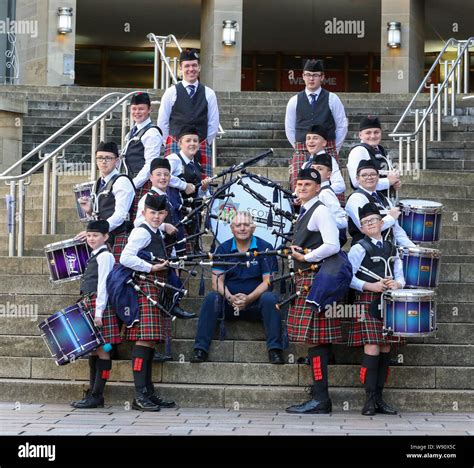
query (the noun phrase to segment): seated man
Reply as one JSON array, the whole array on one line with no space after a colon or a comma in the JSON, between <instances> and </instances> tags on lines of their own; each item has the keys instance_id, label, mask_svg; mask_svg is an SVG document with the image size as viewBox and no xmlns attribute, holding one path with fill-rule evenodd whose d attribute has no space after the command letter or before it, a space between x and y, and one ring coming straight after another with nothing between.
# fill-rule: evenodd
<instances>
[{"instance_id":1,"label":"seated man","mask_svg":"<svg viewBox=\"0 0 474 468\"><path fill-rule=\"evenodd\" d=\"M250 259L250 268L243 265L213 268L213 287L215 291L208 294L201 308L193 353L191 361L199 363L207 360L209 349L218 320L226 319L230 320L240 319L253 321L263 319L267 338L267 346L269 353L269 361L273 364L283 364L281 330L281 314L276 308L277 296L268 290L268 281L273 273L277 271L277 263L274 257L262 255ZM253 235L256 227L250 213L242 211L237 213L231 224L232 238L220 245L216 251L216 262L220 261L217 254L226 254L237 252L261 251L273 248L269 243ZM249 257L226 257L225 262L236 262L249 260Z\"/></svg>"}]
</instances>

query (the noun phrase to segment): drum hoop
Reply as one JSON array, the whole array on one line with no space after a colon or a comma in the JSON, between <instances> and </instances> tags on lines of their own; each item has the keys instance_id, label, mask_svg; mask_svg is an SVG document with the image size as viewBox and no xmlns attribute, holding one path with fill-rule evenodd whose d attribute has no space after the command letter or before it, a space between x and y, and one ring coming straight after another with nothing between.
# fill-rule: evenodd
<instances>
[{"instance_id":1,"label":"drum hoop","mask_svg":"<svg viewBox=\"0 0 474 468\"><path fill-rule=\"evenodd\" d=\"M45 253L51 252L61 248L65 248L73 246L81 245L83 244L87 246L87 243L78 239L77 240L71 239L65 239L67 240L60 241L53 243L45 245L44 249Z\"/></svg>"},{"instance_id":2,"label":"drum hoop","mask_svg":"<svg viewBox=\"0 0 474 468\"><path fill-rule=\"evenodd\" d=\"M95 183L94 181L89 181L91 182L85 182L73 185L73 191L76 192L81 191L82 188L87 187L85 188L90 187L92 190L92 188Z\"/></svg>"},{"instance_id":3,"label":"drum hoop","mask_svg":"<svg viewBox=\"0 0 474 468\"><path fill-rule=\"evenodd\" d=\"M436 294L434 290L423 289L423 295L415 293L416 289L412 289L414 290L407 291L402 294L398 293L397 295L393 295L391 291L384 292L382 295L384 301L391 302L416 302L416 300L423 301L434 301Z\"/></svg>"},{"instance_id":4,"label":"drum hoop","mask_svg":"<svg viewBox=\"0 0 474 468\"><path fill-rule=\"evenodd\" d=\"M424 248L412 247L400 247L399 250L400 254L404 257L409 257L430 258L441 258L441 251L437 249ZM425 252L419 252L421 251L427 251Z\"/></svg>"},{"instance_id":5,"label":"drum hoop","mask_svg":"<svg viewBox=\"0 0 474 468\"><path fill-rule=\"evenodd\" d=\"M80 274L67 278L55 280L53 280L50 278L49 280L52 285L57 285L73 281L77 280L82 278L83 274L84 273L80 273Z\"/></svg>"},{"instance_id":6,"label":"drum hoop","mask_svg":"<svg viewBox=\"0 0 474 468\"><path fill-rule=\"evenodd\" d=\"M406 200L402 200L399 202L402 212L405 211L413 212L419 214L436 214L441 213L443 209L443 205L437 201L432 203L438 203L438 206L425 206L421 204L410 204L406 203ZM413 200L422 202L424 200Z\"/></svg>"}]
</instances>

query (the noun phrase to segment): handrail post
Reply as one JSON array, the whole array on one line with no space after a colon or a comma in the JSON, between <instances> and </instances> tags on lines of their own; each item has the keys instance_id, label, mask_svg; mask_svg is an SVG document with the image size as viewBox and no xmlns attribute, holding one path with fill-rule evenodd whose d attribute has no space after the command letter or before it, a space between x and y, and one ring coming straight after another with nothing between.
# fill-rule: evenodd
<instances>
[{"instance_id":1,"label":"handrail post","mask_svg":"<svg viewBox=\"0 0 474 468\"><path fill-rule=\"evenodd\" d=\"M15 256L16 248L16 181L9 181L10 189L7 211L8 215L9 241L9 245L8 249L9 253L9 257Z\"/></svg>"},{"instance_id":2,"label":"handrail post","mask_svg":"<svg viewBox=\"0 0 474 468\"><path fill-rule=\"evenodd\" d=\"M457 82L457 93L461 95L461 90L462 70L462 60L459 60L456 68ZM460 57L461 55L462 44L458 42L457 49L457 57Z\"/></svg>"},{"instance_id":3,"label":"handrail post","mask_svg":"<svg viewBox=\"0 0 474 468\"><path fill-rule=\"evenodd\" d=\"M44 163L43 169L43 197L42 220L42 235L48 234L49 207L50 187L50 176L51 164L49 160Z\"/></svg>"},{"instance_id":4,"label":"handrail post","mask_svg":"<svg viewBox=\"0 0 474 468\"><path fill-rule=\"evenodd\" d=\"M164 60L168 65L168 67L165 67L165 88L163 89L168 89L170 86L170 74L169 69L170 63L170 59L169 57L165 57Z\"/></svg>"},{"instance_id":5,"label":"handrail post","mask_svg":"<svg viewBox=\"0 0 474 468\"><path fill-rule=\"evenodd\" d=\"M123 102L125 103L122 103L122 114L121 133L121 142L124 143L127 132L127 102Z\"/></svg>"},{"instance_id":6,"label":"handrail post","mask_svg":"<svg viewBox=\"0 0 474 468\"><path fill-rule=\"evenodd\" d=\"M401 174L403 171L403 137L400 137L399 140L399 168Z\"/></svg>"},{"instance_id":7,"label":"handrail post","mask_svg":"<svg viewBox=\"0 0 474 468\"><path fill-rule=\"evenodd\" d=\"M422 169L424 170L426 169L427 151L427 137L426 118L423 122L422 129L422 133L423 137L422 142ZM423 113L422 118L426 115L426 109L423 109Z\"/></svg>"},{"instance_id":8,"label":"handrail post","mask_svg":"<svg viewBox=\"0 0 474 468\"><path fill-rule=\"evenodd\" d=\"M17 253L18 258L24 256L25 231L25 179L20 179L18 185L18 230Z\"/></svg>"},{"instance_id":9,"label":"handrail post","mask_svg":"<svg viewBox=\"0 0 474 468\"><path fill-rule=\"evenodd\" d=\"M155 42L154 47L154 85L153 83L154 89L158 89L158 84L159 58L158 49Z\"/></svg>"},{"instance_id":10,"label":"handrail post","mask_svg":"<svg viewBox=\"0 0 474 468\"><path fill-rule=\"evenodd\" d=\"M58 192L58 184L57 163L58 159L56 154L52 159L52 168L51 201L51 205L50 228L50 234L54 235L56 234L57 214Z\"/></svg>"},{"instance_id":11,"label":"handrail post","mask_svg":"<svg viewBox=\"0 0 474 468\"><path fill-rule=\"evenodd\" d=\"M105 116L104 118L100 120L100 141L106 141L106 121Z\"/></svg>"},{"instance_id":12,"label":"handrail post","mask_svg":"<svg viewBox=\"0 0 474 468\"><path fill-rule=\"evenodd\" d=\"M98 133L97 123L92 127L91 146L91 175L90 180L95 182L96 178L96 168L95 155L97 147L97 143Z\"/></svg>"},{"instance_id":13,"label":"handrail post","mask_svg":"<svg viewBox=\"0 0 474 468\"><path fill-rule=\"evenodd\" d=\"M448 103L449 101L448 96L449 86L449 82L447 82L445 87L444 88L444 117L448 116ZM449 71L448 61L447 59L444 63L444 76L445 80L448 75Z\"/></svg>"},{"instance_id":14,"label":"handrail post","mask_svg":"<svg viewBox=\"0 0 474 468\"><path fill-rule=\"evenodd\" d=\"M469 47L470 43L464 50L464 84L464 94L468 94L469 92L469 82L470 62Z\"/></svg>"},{"instance_id":15,"label":"handrail post","mask_svg":"<svg viewBox=\"0 0 474 468\"><path fill-rule=\"evenodd\" d=\"M441 141L441 135L442 115L442 107L441 98L441 94L440 92L437 102L437 141ZM441 84L438 84L437 86L438 92L441 88Z\"/></svg>"},{"instance_id":16,"label":"handrail post","mask_svg":"<svg viewBox=\"0 0 474 468\"><path fill-rule=\"evenodd\" d=\"M455 109L456 89L456 75L455 62L453 59L451 62L452 77L451 84L451 116L455 116Z\"/></svg>"},{"instance_id":17,"label":"handrail post","mask_svg":"<svg viewBox=\"0 0 474 468\"><path fill-rule=\"evenodd\" d=\"M406 173L409 174L411 170L411 138L409 135L407 138L407 145L406 166Z\"/></svg>"},{"instance_id":18,"label":"handrail post","mask_svg":"<svg viewBox=\"0 0 474 468\"><path fill-rule=\"evenodd\" d=\"M431 110L430 115L430 141L434 141L434 114L433 110ZM434 83L430 83L430 107L433 102L434 100Z\"/></svg>"},{"instance_id":19,"label":"handrail post","mask_svg":"<svg viewBox=\"0 0 474 468\"><path fill-rule=\"evenodd\" d=\"M414 147L415 148L414 152L415 152L414 156L415 162L414 161L415 166L415 170L419 168L419 134L417 134L415 138L415 142ZM419 122L419 109L415 109L415 128L418 128Z\"/></svg>"}]
</instances>

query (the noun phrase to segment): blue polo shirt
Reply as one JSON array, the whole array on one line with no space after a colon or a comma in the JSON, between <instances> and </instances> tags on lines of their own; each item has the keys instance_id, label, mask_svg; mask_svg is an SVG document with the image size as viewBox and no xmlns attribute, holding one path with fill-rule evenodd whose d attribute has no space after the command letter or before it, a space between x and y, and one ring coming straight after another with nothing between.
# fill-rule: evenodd
<instances>
[{"instance_id":1,"label":"blue polo shirt","mask_svg":"<svg viewBox=\"0 0 474 468\"><path fill-rule=\"evenodd\" d=\"M230 292L234 294L240 293L249 294L255 290L262 282L264 276L278 271L278 263L275 256L262 256L253 257L229 257L222 259L222 261L231 262L240 262L250 261L250 268L243 265L235 267L214 267L212 270L219 274L226 270L225 280L225 284ZM249 251L263 251L267 249L273 250L272 245L257 236L253 236L250 244ZM232 238L221 244L216 250L215 254L229 254L238 251L235 240L236 239ZM214 261L221 261L217 257Z\"/></svg>"}]
</instances>

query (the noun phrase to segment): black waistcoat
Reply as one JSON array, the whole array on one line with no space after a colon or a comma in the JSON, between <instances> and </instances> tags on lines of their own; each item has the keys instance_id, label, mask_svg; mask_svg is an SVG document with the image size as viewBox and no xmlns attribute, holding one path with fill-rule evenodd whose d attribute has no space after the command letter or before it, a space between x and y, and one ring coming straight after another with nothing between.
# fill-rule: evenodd
<instances>
[{"instance_id":1,"label":"black waistcoat","mask_svg":"<svg viewBox=\"0 0 474 468\"><path fill-rule=\"evenodd\" d=\"M98 292L97 291L98 283L98 266L97 257L102 253L107 251L108 249L104 247L100 250L96 254L91 256L88 261L83 277L81 279L80 291L81 295L86 295Z\"/></svg>"}]
</instances>

